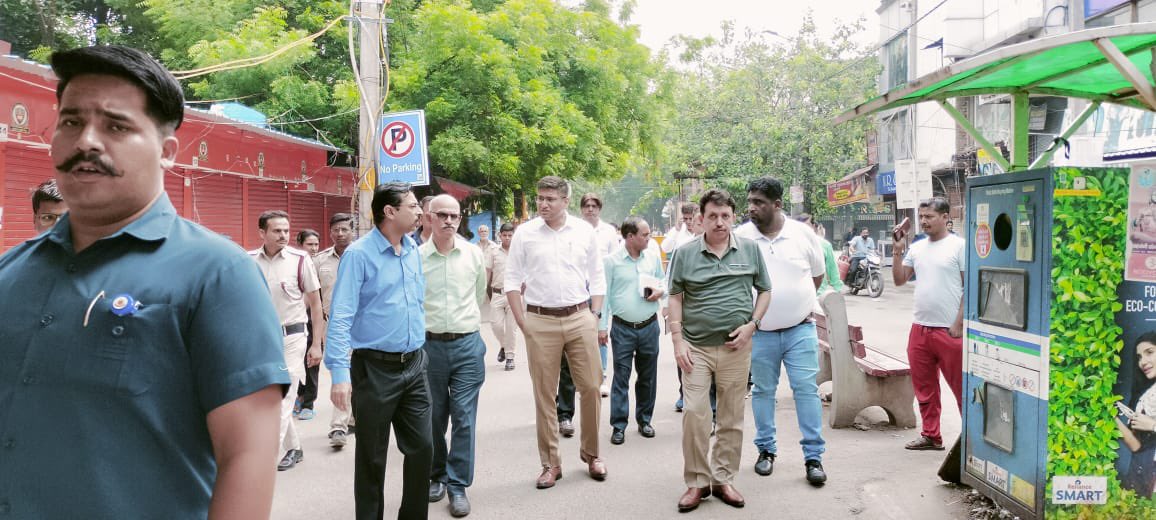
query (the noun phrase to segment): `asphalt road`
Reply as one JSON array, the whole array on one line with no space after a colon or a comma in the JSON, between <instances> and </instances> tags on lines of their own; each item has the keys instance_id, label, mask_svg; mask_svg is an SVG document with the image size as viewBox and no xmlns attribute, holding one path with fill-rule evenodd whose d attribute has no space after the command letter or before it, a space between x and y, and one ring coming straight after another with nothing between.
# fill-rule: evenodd
<instances>
[{"instance_id":1,"label":"asphalt road","mask_svg":"<svg viewBox=\"0 0 1156 520\"><path fill-rule=\"evenodd\" d=\"M882 409L869 409L860 415L861 427L833 430L823 426L828 448L823 460L830 480L822 489L806 484L793 403L785 374L778 392L779 455L773 476L761 477L752 472L757 453L752 443L754 428L748 407L741 470L735 486L747 497L746 508L734 509L713 498L693 512L680 516L675 505L682 492L681 414L672 411L678 388L669 337L664 335L659 367L658 401L653 422L658 436L648 440L628 429L625 445L609 444L608 398L603 401L602 448L610 476L603 483L589 479L579 458L577 437L561 440L564 477L553 490L537 490L533 484L540 470L536 451L532 391L523 355L515 372L504 372L496 361L497 343L486 324L483 328L488 345L486 382L480 398L475 483L468 491L474 511L468 518L567 519L757 518L804 519L967 519L964 490L945 484L934 475L945 453L904 451L903 444L918 435L918 429L906 430L887 427ZM295 468L278 474L272 518L285 520L353 517L353 454L356 435L342 452L329 449L326 435L332 406L328 401L329 377L323 368L317 419L296 422L303 439L304 461ZM911 314L911 287L896 288L889 285L880 299L846 295L851 323L863 326L866 343L903 359ZM388 463L385 494L391 511L400 500L401 455L393 448ZM945 438L955 438L960 430L960 420L950 392L945 388L943 428ZM430 518L449 518L447 500L430 506Z\"/></svg>"}]
</instances>

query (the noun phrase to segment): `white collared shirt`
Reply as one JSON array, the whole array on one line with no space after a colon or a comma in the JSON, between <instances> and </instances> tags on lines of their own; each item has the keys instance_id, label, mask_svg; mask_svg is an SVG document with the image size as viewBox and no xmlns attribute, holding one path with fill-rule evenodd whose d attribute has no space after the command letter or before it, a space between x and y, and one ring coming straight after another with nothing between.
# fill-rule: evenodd
<instances>
[{"instance_id":1,"label":"white collared shirt","mask_svg":"<svg viewBox=\"0 0 1156 520\"><path fill-rule=\"evenodd\" d=\"M558 230L551 229L540 216L518 226L513 237L507 261L504 288L507 293L520 290L525 283L523 295L526 304L547 307L563 307L586 302L592 295L604 296L606 292L603 257L599 250L599 242L594 228L581 219L567 214L565 224Z\"/></svg>"},{"instance_id":2,"label":"white collared shirt","mask_svg":"<svg viewBox=\"0 0 1156 520\"><path fill-rule=\"evenodd\" d=\"M594 227L598 242L599 253L604 257L618 250L622 245L622 240L619 231L613 226L604 221L599 220L598 226Z\"/></svg>"},{"instance_id":3,"label":"white collared shirt","mask_svg":"<svg viewBox=\"0 0 1156 520\"><path fill-rule=\"evenodd\" d=\"M825 262L822 248L815 233L807 226L784 215L786 220L778 235L772 240L761 233L753 222L748 222L735 229L735 235L755 241L767 267L773 289L770 305L759 325L760 330L776 330L800 324L812 311L816 303L816 291L813 278L825 274Z\"/></svg>"}]
</instances>

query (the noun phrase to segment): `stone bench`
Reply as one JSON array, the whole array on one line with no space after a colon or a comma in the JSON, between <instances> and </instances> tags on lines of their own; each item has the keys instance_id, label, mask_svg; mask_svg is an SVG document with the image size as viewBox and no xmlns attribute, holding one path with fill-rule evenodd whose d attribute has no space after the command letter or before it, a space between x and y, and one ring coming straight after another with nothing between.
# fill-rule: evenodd
<instances>
[{"instance_id":1,"label":"stone bench","mask_svg":"<svg viewBox=\"0 0 1156 520\"><path fill-rule=\"evenodd\" d=\"M879 406L885 410L892 425L903 427L915 427L916 419L913 405L914 395L908 363L864 344L861 327L849 325L843 294L836 292L829 292L819 297L825 316L814 314L820 350L820 367L818 383L832 381L832 405L828 423L833 429L853 426L856 415L869 406Z\"/></svg>"}]
</instances>

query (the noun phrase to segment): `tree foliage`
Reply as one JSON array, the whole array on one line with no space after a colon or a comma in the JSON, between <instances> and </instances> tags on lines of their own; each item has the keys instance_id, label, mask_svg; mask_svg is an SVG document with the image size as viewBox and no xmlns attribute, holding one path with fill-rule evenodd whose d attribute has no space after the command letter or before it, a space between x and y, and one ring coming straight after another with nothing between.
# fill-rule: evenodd
<instances>
[{"instance_id":1,"label":"tree foliage","mask_svg":"<svg viewBox=\"0 0 1156 520\"><path fill-rule=\"evenodd\" d=\"M686 69L675 97L680 115L670 127L674 172L703 177L710 184L726 187L737 193L744 192L746 180L765 175L775 176L788 185L803 185L809 212L825 211L825 182L845 175L865 164L865 133L870 124L865 118L835 127L832 122L836 115L873 94L877 69L872 60L857 61L863 53L849 38L862 29L861 24L841 27L830 41L819 37L812 21L808 18L798 34L784 42L768 39L764 34L749 32L739 38L730 24L724 25L724 36L717 40L680 39L681 58Z\"/></svg>"}]
</instances>

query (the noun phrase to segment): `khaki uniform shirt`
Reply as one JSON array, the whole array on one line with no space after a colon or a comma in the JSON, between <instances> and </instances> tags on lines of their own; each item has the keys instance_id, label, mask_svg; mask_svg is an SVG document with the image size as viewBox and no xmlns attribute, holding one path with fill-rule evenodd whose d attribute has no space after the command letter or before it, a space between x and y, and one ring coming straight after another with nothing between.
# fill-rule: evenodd
<instances>
[{"instance_id":1,"label":"khaki uniform shirt","mask_svg":"<svg viewBox=\"0 0 1156 520\"><path fill-rule=\"evenodd\" d=\"M489 282L490 286L495 289L504 289L504 280L508 255L508 251L500 247L485 249L485 268L490 270L491 274Z\"/></svg>"},{"instance_id":2,"label":"khaki uniform shirt","mask_svg":"<svg viewBox=\"0 0 1156 520\"><path fill-rule=\"evenodd\" d=\"M318 279L320 283L320 294L322 303L323 311L327 318L330 314L331 297L334 285L336 281L339 263L341 257L335 251L333 246L318 253L313 259L316 267Z\"/></svg>"},{"instance_id":3,"label":"khaki uniform shirt","mask_svg":"<svg viewBox=\"0 0 1156 520\"><path fill-rule=\"evenodd\" d=\"M304 296L310 292L319 290L320 285L314 265L308 253L286 246L278 253L272 257L266 256L263 247L249 252L249 256L255 260L264 276L275 308L282 326L307 322L307 317ZM298 277L300 263L300 283ZM304 291L300 290L303 285Z\"/></svg>"}]
</instances>

